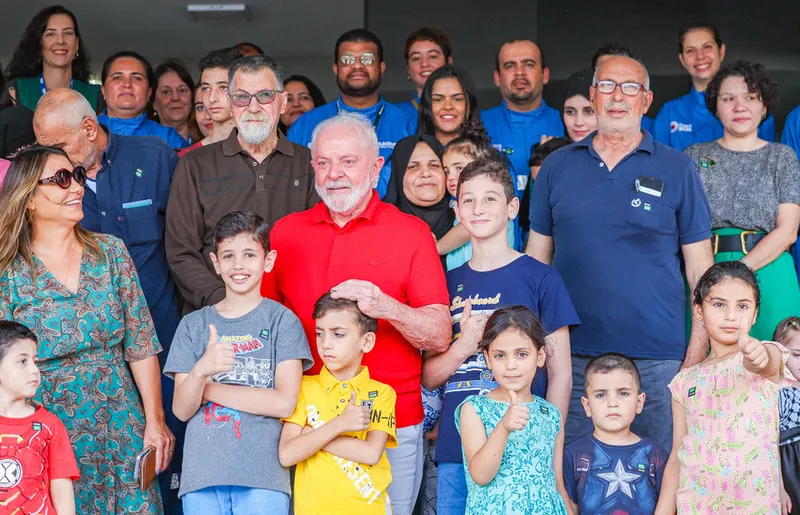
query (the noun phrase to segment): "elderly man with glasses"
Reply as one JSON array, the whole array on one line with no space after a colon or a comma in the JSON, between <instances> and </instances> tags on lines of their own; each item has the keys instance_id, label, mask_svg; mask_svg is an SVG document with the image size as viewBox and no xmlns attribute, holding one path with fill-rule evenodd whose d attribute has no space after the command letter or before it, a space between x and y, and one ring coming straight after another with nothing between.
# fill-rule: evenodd
<instances>
[{"instance_id":1,"label":"elderly man with glasses","mask_svg":"<svg viewBox=\"0 0 800 515\"><path fill-rule=\"evenodd\" d=\"M706 357L708 340L699 323L694 325L688 349L685 330L687 301L680 260L682 255L690 288L712 263L710 209L699 175L691 159L684 154L654 141L650 133L641 130L641 118L653 101L646 69L637 59L615 55L602 62L595 71L589 97L598 118L598 131L548 157L536 178L531 203L531 230L526 253L556 268L562 276L582 322L571 334L573 377L572 395L566 426L566 443L592 432L593 425L580 403L584 390L584 369L592 357L609 352L619 352L633 359L642 374L641 391L646 394L644 409L631 426L636 435L653 439L668 450L672 447L671 400L667 385L681 367L694 365Z\"/></svg>"},{"instance_id":2,"label":"elderly man with glasses","mask_svg":"<svg viewBox=\"0 0 800 515\"><path fill-rule=\"evenodd\" d=\"M167 208L166 238L167 258L184 301L183 314L220 301L225 293L223 282L215 272L209 256L214 244L213 233L215 225L222 216L237 210L253 211L263 217L271 227L279 219L288 214L308 209L319 200L315 191L311 155L307 148L290 142L276 129L280 116L288 105L276 60L264 55L241 57L231 65L228 71L228 97L236 127L226 139L199 148L185 155L176 167Z\"/></svg>"}]
</instances>

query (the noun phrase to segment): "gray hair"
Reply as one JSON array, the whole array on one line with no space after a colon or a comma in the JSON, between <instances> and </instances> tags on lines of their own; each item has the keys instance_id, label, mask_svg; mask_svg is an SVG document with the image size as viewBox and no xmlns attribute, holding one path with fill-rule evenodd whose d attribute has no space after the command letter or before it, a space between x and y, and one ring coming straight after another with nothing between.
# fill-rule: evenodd
<instances>
[{"instance_id":1,"label":"gray hair","mask_svg":"<svg viewBox=\"0 0 800 515\"><path fill-rule=\"evenodd\" d=\"M228 82L231 86L235 74L240 71L246 73L256 73L268 68L274 75L276 79L276 86L278 90L283 90L283 80L279 65L276 60L266 55L260 54L257 55L241 57L233 62L228 69Z\"/></svg>"},{"instance_id":2,"label":"gray hair","mask_svg":"<svg viewBox=\"0 0 800 515\"><path fill-rule=\"evenodd\" d=\"M642 60L636 57L632 57L625 55L617 54L613 54L613 56L617 57L624 57L633 60L641 66L645 73L645 81L644 85L645 91L650 91L650 80L649 73L646 68ZM597 73L599 66L594 70L592 81L592 86L596 85L597 79Z\"/></svg>"},{"instance_id":3,"label":"gray hair","mask_svg":"<svg viewBox=\"0 0 800 515\"><path fill-rule=\"evenodd\" d=\"M97 115L88 100L81 94L72 90L66 91L62 89L57 89L46 93L38 100L35 114L36 124L42 124L41 116L48 117L56 113L61 123L70 128L78 128L85 118L90 118L97 123Z\"/></svg>"},{"instance_id":4,"label":"gray hair","mask_svg":"<svg viewBox=\"0 0 800 515\"><path fill-rule=\"evenodd\" d=\"M379 153L378 139L372 124L367 117L359 113L351 112L343 112L318 124L313 131L311 141L309 145L312 155L314 157L315 148L319 135L325 130L331 128L339 129L348 128L354 129L362 142L364 150L370 153L372 157L377 158Z\"/></svg>"}]
</instances>

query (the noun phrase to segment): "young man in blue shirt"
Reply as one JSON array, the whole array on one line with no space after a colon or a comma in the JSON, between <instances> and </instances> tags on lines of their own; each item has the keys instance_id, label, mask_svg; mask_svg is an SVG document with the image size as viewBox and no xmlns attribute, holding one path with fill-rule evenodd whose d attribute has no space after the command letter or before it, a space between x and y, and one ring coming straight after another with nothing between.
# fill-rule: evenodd
<instances>
[{"instance_id":1,"label":"young man in blue shirt","mask_svg":"<svg viewBox=\"0 0 800 515\"><path fill-rule=\"evenodd\" d=\"M391 163L390 156L397 141L416 132L416 120L412 120L398 107L385 101L381 95L379 90L385 68L382 43L375 34L365 29L354 29L340 36L336 43L333 68L340 94L335 101L316 108L304 114L293 123L287 135L288 139L297 144L306 146L310 144L314 128L321 122L343 112L357 112L367 117L372 123L378 138L379 151L385 162L376 186L379 196L383 197L387 190L391 172Z\"/></svg>"}]
</instances>

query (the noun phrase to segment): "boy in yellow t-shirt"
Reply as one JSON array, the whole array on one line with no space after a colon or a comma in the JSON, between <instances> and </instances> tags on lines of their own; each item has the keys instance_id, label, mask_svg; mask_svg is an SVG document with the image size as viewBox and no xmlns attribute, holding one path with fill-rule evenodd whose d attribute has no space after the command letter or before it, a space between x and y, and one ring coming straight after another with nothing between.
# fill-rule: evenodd
<instances>
[{"instance_id":1,"label":"boy in yellow t-shirt","mask_svg":"<svg viewBox=\"0 0 800 515\"><path fill-rule=\"evenodd\" d=\"M298 515L322 513L377 515L391 514L391 506L386 490L391 482L391 470L384 448L396 446L395 393L391 387L370 379L368 368L361 366L362 357L375 346L377 321L363 314L355 302L344 299L333 299L328 292L315 303L313 317L316 322L316 344L324 365L319 375L303 377L297 405L293 414L285 419L279 446L279 459L284 468L297 464L294 487L294 513Z\"/></svg>"}]
</instances>

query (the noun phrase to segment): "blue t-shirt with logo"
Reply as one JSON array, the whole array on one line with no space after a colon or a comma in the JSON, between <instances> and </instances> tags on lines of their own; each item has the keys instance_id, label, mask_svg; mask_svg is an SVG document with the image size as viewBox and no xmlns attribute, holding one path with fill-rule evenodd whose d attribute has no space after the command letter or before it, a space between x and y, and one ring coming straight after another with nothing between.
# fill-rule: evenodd
<instances>
[{"instance_id":1,"label":"blue t-shirt with logo","mask_svg":"<svg viewBox=\"0 0 800 515\"><path fill-rule=\"evenodd\" d=\"M693 86L691 91L685 95L664 104L658 114L653 127L652 134L655 140L678 150L682 150L695 143L709 142L721 138L724 132L722 125L715 115L709 111L706 105L704 92L698 92ZM775 142L775 126L773 117L771 115L758 127L758 136L766 141Z\"/></svg>"},{"instance_id":2,"label":"blue t-shirt with logo","mask_svg":"<svg viewBox=\"0 0 800 515\"><path fill-rule=\"evenodd\" d=\"M580 324L579 320L563 282L557 271L527 255L522 255L512 262L495 270L485 272L473 271L467 263L447 273L448 288L451 300L450 309L454 341L460 337L460 321L466 299L471 299L473 315L490 314L496 309L513 305L525 305L539 317L547 334L561 328ZM437 447L437 461L461 463L462 457L460 436L456 429L454 417L456 407L470 395L484 395L498 386L491 371L487 368L483 353L477 353L466 360L446 383ZM533 394L544 398L547 390L547 373L543 367L537 371L531 390Z\"/></svg>"},{"instance_id":3,"label":"blue t-shirt with logo","mask_svg":"<svg viewBox=\"0 0 800 515\"><path fill-rule=\"evenodd\" d=\"M380 198L386 194L391 173L391 162L390 157L396 142L416 132L416 122L412 125L408 116L396 106L384 101L382 97L376 105L363 109L359 109L348 106L339 97L336 101L323 105L305 113L296 120L290 128L286 138L297 144L306 146L310 145L314 128L323 121L333 117L342 112L354 112L362 114L372 122L378 138L379 152L385 161L376 188Z\"/></svg>"},{"instance_id":4,"label":"blue t-shirt with logo","mask_svg":"<svg viewBox=\"0 0 800 515\"><path fill-rule=\"evenodd\" d=\"M669 456L661 445L652 440L645 438L634 444L621 446L604 444L590 434L566 446L563 459L563 471L566 490L571 500L577 504L582 515L612 515L617 513L631 515L653 515L659 496L665 466Z\"/></svg>"}]
</instances>

